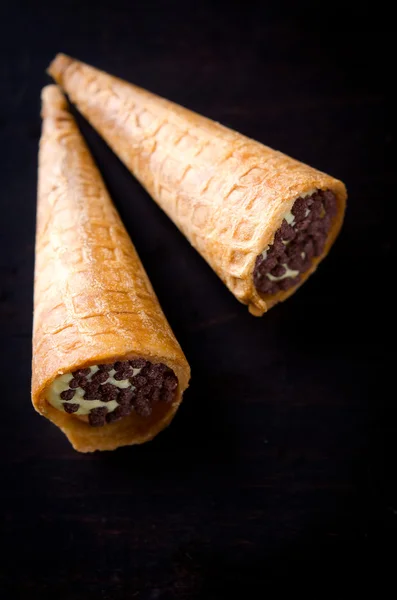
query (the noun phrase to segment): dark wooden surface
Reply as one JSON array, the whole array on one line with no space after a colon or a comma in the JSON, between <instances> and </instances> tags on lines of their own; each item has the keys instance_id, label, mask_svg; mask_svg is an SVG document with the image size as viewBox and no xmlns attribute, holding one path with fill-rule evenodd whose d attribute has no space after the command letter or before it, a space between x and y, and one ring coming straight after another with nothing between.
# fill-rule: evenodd
<instances>
[{"instance_id":1,"label":"dark wooden surface","mask_svg":"<svg viewBox=\"0 0 397 600\"><path fill-rule=\"evenodd\" d=\"M379 556L387 565L387 542L394 542L397 505L393 489L395 466L393 455L396 417L393 354L392 242L396 235L390 212L395 203L394 144L387 102L392 71L393 34L370 27L344 20L345 12L319 13L291 2L289 7L254 3L251 9L186 3L123 3L7 2L0 10L1 87L0 106L1 224L0 285L1 396L0 517L0 595L5 598L184 600L190 599L220 600L236 592L243 598L264 597L274 583L282 587L288 579L304 590L319 576L324 590L333 582L366 583ZM172 426L148 445L88 456L74 452L60 431L34 412L30 403L32 291L37 152L40 131L39 93L48 80L44 71L56 51L64 51L187 106L344 180L349 189L349 206L342 236L318 272L294 297L259 320L249 315L87 124L78 120L170 321L192 367L191 386Z\"/></svg>"}]
</instances>

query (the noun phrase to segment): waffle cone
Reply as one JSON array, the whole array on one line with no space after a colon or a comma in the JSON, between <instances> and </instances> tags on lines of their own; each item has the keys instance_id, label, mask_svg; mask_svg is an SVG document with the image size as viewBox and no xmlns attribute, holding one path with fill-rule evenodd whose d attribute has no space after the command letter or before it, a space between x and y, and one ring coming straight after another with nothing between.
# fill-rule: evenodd
<instances>
[{"instance_id":1,"label":"waffle cone","mask_svg":"<svg viewBox=\"0 0 397 600\"><path fill-rule=\"evenodd\" d=\"M301 278L299 285L314 271L322 258L327 254L341 227L345 210L346 190L343 183L329 176L206 118L144 90L64 55L59 54L49 67L49 72L68 94L71 100L189 240L211 266L239 301L248 305L252 314L261 315L272 306L290 296L298 286L271 296L262 295L256 291L252 276L256 258L273 240L285 214L300 195L319 189L330 189L336 194L338 211L322 255L313 260L312 266Z\"/></svg>"},{"instance_id":2,"label":"waffle cone","mask_svg":"<svg viewBox=\"0 0 397 600\"><path fill-rule=\"evenodd\" d=\"M113 449L119 446L144 442L152 438L169 423L177 409L188 383L190 372L188 364L169 326L137 254L110 198L95 164L67 107L66 99L56 85L45 87L42 94L43 131L40 143L34 300L32 399L35 409L56 424L66 435L76 450L87 451ZM174 370L179 382L176 399L173 404L157 403L150 417L140 417L135 412L117 422L96 428L74 416L57 410L45 401L48 388L58 375L96 364L137 357L164 363Z\"/></svg>"}]
</instances>

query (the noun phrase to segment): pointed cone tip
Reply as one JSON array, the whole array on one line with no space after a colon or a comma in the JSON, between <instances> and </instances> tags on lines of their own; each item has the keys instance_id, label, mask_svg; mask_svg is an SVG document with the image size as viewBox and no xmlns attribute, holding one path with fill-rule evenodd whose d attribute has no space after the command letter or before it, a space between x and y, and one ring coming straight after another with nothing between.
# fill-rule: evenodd
<instances>
[{"instance_id":1,"label":"pointed cone tip","mask_svg":"<svg viewBox=\"0 0 397 600\"><path fill-rule=\"evenodd\" d=\"M65 70L68 66L74 62L72 58L62 53L58 53L52 61L47 69L47 73L58 83L62 83L63 74Z\"/></svg>"},{"instance_id":2,"label":"pointed cone tip","mask_svg":"<svg viewBox=\"0 0 397 600\"><path fill-rule=\"evenodd\" d=\"M61 90L58 86L54 84L46 85L42 90L41 95L42 107L41 114L42 118L55 116L60 114L59 112L67 110L67 102L65 97Z\"/></svg>"}]
</instances>

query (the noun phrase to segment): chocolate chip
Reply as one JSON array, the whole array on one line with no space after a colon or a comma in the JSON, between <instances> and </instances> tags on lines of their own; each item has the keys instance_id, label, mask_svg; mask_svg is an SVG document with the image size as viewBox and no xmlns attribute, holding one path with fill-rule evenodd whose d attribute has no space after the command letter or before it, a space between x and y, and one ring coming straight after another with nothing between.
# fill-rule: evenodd
<instances>
[{"instance_id":1,"label":"chocolate chip","mask_svg":"<svg viewBox=\"0 0 397 600\"><path fill-rule=\"evenodd\" d=\"M163 384L163 380L164 380L163 376L159 376L157 379L153 380L151 380L151 382L155 389L156 388L161 388ZM173 374L172 370L171 373Z\"/></svg>"},{"instance_id":2,"label":"chocolate chip","mask_svg":"<svg viewBox=\"0 0 397 600\"><path fill-rule=\"evenodd\" d=\"M151 365L148 369L146 375L149 379L156 379L160 377L161 377L161 372L159 372L155 365Z\"/></svg>"},{"instance_id":3,"label":"chocolate chip","mask_svg":"<svg viewBox=\"0 0 397 600\"><path fill-rule=\"evenodd\" d=\"M266 260L263 265L263 269L267 270L265 271L270 271L278 264L278 260L277 257L273 256L271 257L266 259Z\"/></svg>"},{"instance_id":4,"label":"chocolate chip","mask_svg":"<svg viewBox=\"0 0 397 600\"><path fill-rule=\"evenodd\" d=\"M311 208L311 213L312 219L319 219L323 211L323 205L321 201L322 200L316 200L316 201Z\"/></svg>"},{"instance_id":5,"label":"chocolate chip","mask_svg":"<svg viewBox=\"0 0 397 600\"><path fill-rule=\"evenodd\" d=\"M306 230L309 226L311 222L311 220L310 218L306 218L303 220L298 222L295 226L296 231L299 232Z\"/></svg>"},{"instance_id":6,"label":"chocolate chip","mask_svg":"<svg viewBox=\"0 0 397 600\"><path fill-rule=\"evenodd\" d=\"M281 290L286 291L292 287L294 284L295 286L294 280L291 278L285 278L285 279L279 281L279 286Z\"/></svg>"},{"instance_id":7,"label":"chocolate chip","mask_svg":"<svg viewBox=\"0 0 397 600\"><path fill-rule=\"evenodd\" d=\"M269 293L267 294L273 293L274 286L272 281L266 277L263 277L263 278L260 284L257 288L260 292L265 293Z\"/></svg>"},{"instance_id":8,"label":"chocolate chip","mask_svg":"<svg viewBox=\"0 0 397 600\"><path fill-rule=\"evenodd\" d=\"M107 422L110 423L117 421L124 417L130 415L133 409L132 406L128 405L121 405L123 406L118 406L115 410L107 414L106 419Z\"/></svg>"},{"instance_id":9,"label":"chocolate chip","mask_svg":"<svg viewBox=\"0 0 397 600\"><path fill-rule=\"evenodd\" d=\"M280 227L276 232L274 236L273 246L275 242L282 242L283 238L282 232Z\"/></svg>"},{"instance_id":10,"label":"chocolate chip","mask_svg":"<svg viewBox=\"0 0 397 600\"><path fill-rule=\"evenodd\" d=\"M288 268L292 270L296 270L300 271L302 269L303 263L303 259L300 254L296 254L295 256L291 258L288 262Z\"/></svg>"},{"instance_id":11,"label":"chocolate chip","mask_svg":"<svg viewBox=\"0 0 397 600\"><path fill-rule=\"evenodd\" d=\"M280 277L284 275L286 271L285 267L280 264L277 265L277 266L272 269L271 274L272 276L276 277Z\"/></svg>"},{"instance_id":12,"label":"chocolate chip","mask_svg":"<svg viewBox=\"0 0 397 600\"><path fill-rule=\"evenodd\" d=\"M77 370L72 373L74 377L78 378L81 377L85 377L91 373L89 372L91 372L89 368L84 368L86 369L81 369Z\"/></svg>"},{"instance_id":13,"label":"chocolate chip","mask_svg":"<svg viewBox=\"0 0 397 600\"><path fill-rule=\"evenodd\" d=\"M318 220L313 220L310 224L308 228L308 233L312 235L316 235L316 233L322 230L323 226L323 224L322 219L316 219Z\"/></svg>"},{"instance_id":14,"label":"chocolate chip","mask_svg":"<svg viewBox=\"0 0 397 600\"><path fill-rule=\"evenodd\" d=\"M284 254L285 250L285 246L282 241L275 241L273 245L273 251L272 256L278 257L279 258Z\"/></svg>"},{"instance_id":15,"label":"chocolate chip","mask_svg":"<svg viewBox=\"0 0 397 600\"><path fill-rule=\"evenodd\" d=\"M77 412L79 408L79 404L73 403L63 403L63 407L66 413L71 414Z\"/></svg>"},{"instance_id":16,"label":"chocolate chip","mask_svg":"<svg viewBox=\"0 0 397 600\"><path fill-rule=\"evenodd\" d=\"M144 377L140 375L136 375L138 376L134 377L134 386L138 387L136 388L140 388L144 387L147 383L147 379Z\"/></svg>"},{"instance_id":17,"label":"chocolate chip","mask_svg":"<svg viewBox=\"0 0 397 600\"><path fill-rule=\"evenodd\" d=\"M138 393L143 396L148 397L150 396L153 391L154 387L153 386L149 384L141 388L140 389Z\"/></svg>"},{"instance_id":18,"label":"chocolate chip","mask_svg":"<svg viewBox=\"0 0 397 600\"><path fill-rule=\"evenodd\" d=\"M73 389L68 389L60 393L60 398L64 400L70 400L74 397L75 393L75 390Z\"/></svg>"},{"instance_id":19,"label":"chocolate chip","mask_svg":"<svg viewBox=\"0 0 397 600\"><path fill-rule=\"evenodd\" d=\"M122 417L122 415L118 415L120 414L116 412L117 410L116 408L115 410L111 412L106 415L106 422L109 424L116 421L120 420Z\"/></svg>"},{"instance_id":20,"label":"chocolate chip","mask_svg":"<svg viewBox=\"0 0 397 600\"><path fill-rule=\"evenodd\" d=\"M109 402L117 399L119 392L119 388L118 388L110 383L105 383L99 387L100 391L101 399L104 402Z\"/></svg>"},{"instance_id":21,"label":"chocolate chip","mask_svg":"<svg viewBox=\"0 0 397 600\"><path fill-rule=\"evenodd\" d=\"M123 405L128 404L130 403L134 395L134 391L132 387L120 390L118 397L118 401L119 405Z\"/></svg>"},{"instance_id":22,"label":"chocolate chip","mask_svg":"<svg viewBox=\"0 0 397 600\"><path fill-rule=\"evenodd\" d=\"M125 370L118 370L114 375L114 379L118 381L120 381L128 378L125 375Z\"/></svg>"},{"instance_id":23,"label":"chocolate chip","mask_svg":"<svg viewBox=\"0 0 397 600\"><path fill-rule=\"evenodd\" d=\"M92 409L91 410L88 416L89 424L92 426L102 426L105 424L106 416L108 413L108 409L105 407L100 407Z\"/></svg>"},{"instance_id":24,"label":"chocolate chip","mask_svg":"<svg viewBox=\"0 0 397 600\"><path fill-rule=\"evenodd\" d=\"M289 225L285 219L284 218L280 231L281 231L282 239L287 241L292 240L295 236L295 231L293 227Z\"/></svg>"},{"instance_id":25,"label":"chocolate chip","mask_svg":"<svg viewBox=\"0 0 397 600\"><path fill-rule=\"evenodd\" d=\"M163 384L164 377L168 377L169 374L174 375L171 369L169 369L165 364L160 363L151 366L147 371L146 376L150 385L152 387L150 395L153 397L154 391L161 388Z\"/></svg>"},{"instance_id":26,"label":"chocolate chip","mask_svg":"<svg viewBox=\"0 0 397 600\"><path fill-rule=\"evenodd\" d=\"M142 358L137 358L139 359L133 359L129 361L130 366L134 368L144 368L148 363L149 362Z\"/></svg>"},{"instance_id":27,"label":"chocolate chip","mask_svg":"<svg viewBox=\"0 0 397 600\"><path fill-rule=\"evenodd\" d=\"M109 376L109 374L107 371L103 371L99 370L92 376L91 381L99 384L104 383L106 382Z\"/></svg>"},{"instance_id":28,"label":"chocolate chip","mask_svg":"<svg viewBox=\"0 0 397 600\"><path fill-rule=\"evenodd\" d=\"M298 243L294 243L296 244L289 244L286 248L286 257L287 259L292 257L293 256L294 256L300 252L300 248Z\"/></svg>"},{"instance_id":29,"label":"chocolate chip","mask_svg":"<svg viewBox=\"0 0 397 600\"><path fill-rule=\"evenodd\" d=\"M296 223L297 222L304 219L306 214L307 202L306 198L298 198L294 203L291 212L295 218Z\"/></svg>"},{"instance_id":30,"label":"chocolate chip","mask_svg":"<svg viewBox=\"0 0 397 600\"><path fill-rule=\"evenodd\" d=\"M117 363L115 363L115 368L116 372L114 376L115 379L119 381L133 376L133 370L128 361L119 362Z\"/></svg>"},{"instance_id":31,"label":"chocolate chip","mask_svg":"<svg viewBox=\"0 0 397 600\"><path fill-rule=\"evenodd\" d=\"M79 380L75 377L71 379L68 384L71 389L77 389L79 386Z\"/></svg>"},{"instance_id":32,"label":"chocolate chip","mask_svg":"<svg viewBox=\"0 0 397 600\"><path fill-rule=\"evenodd\" d=\"M90 386L90 381L88 379L84 379L83 378L79 379L79 387L84 390L86 389L89 384Z\"/></svg>"},{"instance_id":33,"label":"chocolate chip","mask_svg":"<svg viewBox=\"0 0 397 600\"><path fill-rule=\"evenodd\" d=\"M84 395L84 399L87 400L98 400L100 395L98 392L99 386L96 382L91 382L86 386Z\"/></svg>"},{"instance_id":34,"label":"chocolate chip","mask_svg":"<svg viewBox=\"0 0 397 600\"><path fill-rule=\"evenodd\" d=\"M106 364L102 364L98 365L99 370L102 371L106 371L108 372L114 368L114 364L112 363L108 363Z\"/></svg>"}]
</instances>

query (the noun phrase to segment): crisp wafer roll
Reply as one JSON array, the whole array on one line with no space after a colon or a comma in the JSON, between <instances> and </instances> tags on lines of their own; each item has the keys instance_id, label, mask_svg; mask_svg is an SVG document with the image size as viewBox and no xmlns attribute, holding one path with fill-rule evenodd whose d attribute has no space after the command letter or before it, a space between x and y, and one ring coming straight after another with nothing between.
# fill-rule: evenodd
<instances>
[{"instance_id":1,"label":"crisp wafer roll","mask_svg":"<svg viewBox=\"0 0 397 600\"><path fill-rule=\"evenodd\" d=\"M120 446L144 442L152 438L171 421L180 403L190 375L189 365L167 322L139 258L115 209L93 160L68 109L65 98L57 86L47 86L42 93L43 130L40 144L34 300L32 399L35 409L56 424L66 435L76 450L84 452L115 449Z\"/></svg>"},{"instance_id":2,"label":"crisp wafer roll","mask_svg":"<svg viewBox=\"0 0 397 600\"><path fill-rule=\"evenodd\" d=\"M103 137L114 151L217 273L239 301L247 304L252 314L261 315L276 303L289 297L315 269L332 245L342 225L346 201L346 189L342 182L208 119L153 94L64 55L59 54L50 66L49 72L64 89L80 111Z\"/></svg>"}]
</instances>

